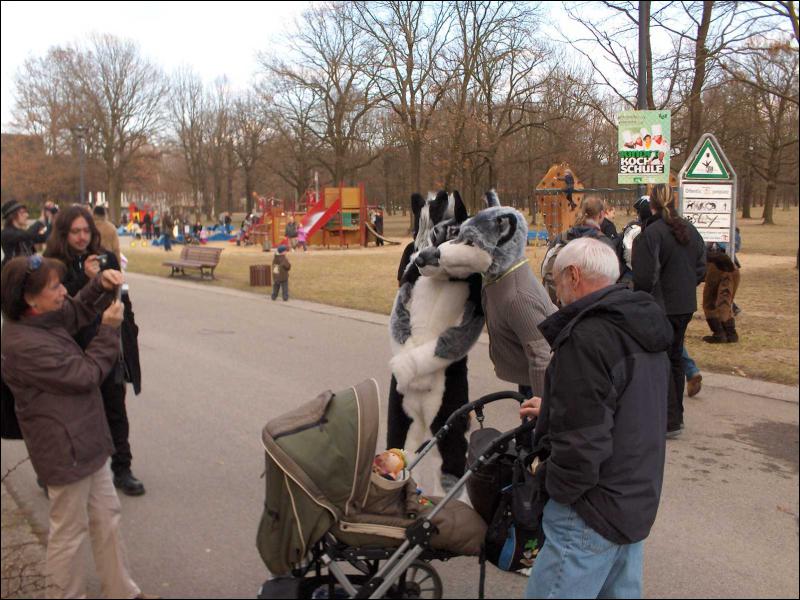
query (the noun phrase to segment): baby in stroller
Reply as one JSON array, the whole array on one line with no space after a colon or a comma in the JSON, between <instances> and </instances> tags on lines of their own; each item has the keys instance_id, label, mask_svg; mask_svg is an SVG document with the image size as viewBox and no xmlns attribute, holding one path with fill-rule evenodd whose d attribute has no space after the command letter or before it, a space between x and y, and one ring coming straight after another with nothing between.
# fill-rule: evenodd
<instances>
[{"instance_id":1,"label":"baby in stroller","mask_svg":"<svg viewBox=\"0 0 800 600\"><path fill-rule=\"evenodd\" d=\"M262 586L259 598L362 597L442 597L443 583L430 561L480 553L488 529L485 520L470 506L455 500L476 470L495 459L519 431L504 434L488 445L459 482L444 498L426 498L411 477L413 470L453 421L449 421L408 466L403 456L399 470L394 449L374 459L379 419L379 393L376 381L369 380L336 394L326 392L295 410L266 424L261 436L266 455L266 500L256 542L265 564L274 576ZM523 399L520 395L510 391L493 397ZM356 575L345 574L344 567L354 567ZM482 399L462 410L472 410ZM532 432L531 422L521 426Z\"/></svg>"}]
</instances>

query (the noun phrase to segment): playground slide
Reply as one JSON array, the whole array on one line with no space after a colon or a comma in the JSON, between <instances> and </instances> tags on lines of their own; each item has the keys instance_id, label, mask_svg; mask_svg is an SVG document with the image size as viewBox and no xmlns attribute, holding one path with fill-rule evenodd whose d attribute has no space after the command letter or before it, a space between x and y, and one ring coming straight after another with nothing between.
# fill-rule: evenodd
<instances>
[{"instance_id":1,"label":"playground slide","mask_svg":"<svg viewBox=\"0 0 800 600\"><path fill-rule=\"evenodd\" d=\"M393 240L386 238L380 234L377 233L369 223L365 224L366 229L376 237L382 240L386 243L394 245L400 245L401 242Z\"/></svg>"},{"instance_id":2,"label":"playground slide","mask_svg":"<svg viewBox=\"0 0 800 600\"><path fill-rule=\"evenodd\" d=\"M329 207L325 207L324 202L321 202L311 208L303 219L302 224L306 234L306 238L308 239L328 223L338 211L341 203L338 200Z\"/></svg>"}]
</instances>

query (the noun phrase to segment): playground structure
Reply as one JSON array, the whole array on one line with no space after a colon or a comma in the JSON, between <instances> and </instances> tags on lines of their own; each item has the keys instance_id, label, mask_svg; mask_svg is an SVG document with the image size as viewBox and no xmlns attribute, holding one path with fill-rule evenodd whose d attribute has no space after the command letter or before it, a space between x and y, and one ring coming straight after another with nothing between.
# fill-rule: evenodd
<instances>
[{"instance_id":1,"label":"playground structure","mask_svg":"<svg viewBox=\"0 0 800 600\"><path fill-rule=\"evenodd\" d=\"M543 238L549 239L563 232L573 225L578 212L578 208L586 193L596 194L606 201L610 196L629 195L632 203L636 198L638 193L637 188L630 187L608 188L586 188L581 182L575 171L566 163L560 163L550 167L535 189L534 197L542 214L544 230L535 233L531 232L536 240ZM574 180L574 191L572 195L574 207L569 204L565 191L564 175L568 170L572 173ZM678 182L675 172L670 172L669 183L673 191L673 198L677 206ZM648 196L652 190L653 185L648 185L645 192Z\"/></svg>"},{"instance_id":2,"label":"playground structure","mask_svg":"<svg viewBox=\"0 0 800 600\"><path fill-rule=\"evenodd\" d=\"M345 248L355 245L366 247L371 239L375 239L380 235L372 228L369 218L369 208L363 184L356 187L324 187L318 201L312 196L306 200L308 208L306 212L291 213L281 206L268 206L258 223L253 227L251 234L253 242L265 248L274 248L281 244L288 243L285 233L286 225L292 215L299 226L304 229L307 245ZM380 236L387 243L397 243L387 239Z\"/></svg>"},{"instance_id":3,"label":"playground structure","mask_svg":"<svg viewBox=\"0 0 800 600\"><path fill-rule=\"evenodd\" d=\"M557 235L572 225L577 214L578 207L583 199L584 186L580 181L575 171L566 163L561 163L550 167L538 184L534 194L542 216L548 239ZM570 206L565 191L564 177L567 171L571 172L574 178L574 191L572 195L573 207Z\"/></svg>"}]
</instances>

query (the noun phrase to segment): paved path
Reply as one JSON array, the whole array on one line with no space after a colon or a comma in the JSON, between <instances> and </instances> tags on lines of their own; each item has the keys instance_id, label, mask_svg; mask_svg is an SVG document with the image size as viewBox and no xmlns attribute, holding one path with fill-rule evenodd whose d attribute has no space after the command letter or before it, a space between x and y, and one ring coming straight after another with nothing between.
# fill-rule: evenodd
<instances>
[{"instance_id":1,"label":"paved path","mask_svg":"<svg viewBox=\"0 0 800 600\"><path fill-rule=\"evenodd\" d=\"M340 389L367 377L376 377L385 395L389 383L387 317L295 301L273 303L263 295L130 274L131 292L140 328L145 392L128 400L135 474L144 481L148 493L140 498L123 497L124 529L135 578L146 591L169 597L251 597L267 574L253 543L264 497L261 429L265 422L326 389ZM687 401L687 431L681 439L669 443L665 487L659 517L645 552L645 592L648 597L798 597L798 388L708 374L702 394ZM26 463L5 479L11 492L39 529L47 528L47 502ZM477 560L462 558L440 566L447 597L473 597L477 588ZM472 397L509 387L493 376L485 338L469 358ZM526 579L490 569L487 588L489 598L520 597ZM2 441L2 472L26 455L22 443ZM500 428L511 428L517 419L512 405L492 409L488 420ZM95 581L92 594L100 595Z\"/></svg>"}]
</instances>

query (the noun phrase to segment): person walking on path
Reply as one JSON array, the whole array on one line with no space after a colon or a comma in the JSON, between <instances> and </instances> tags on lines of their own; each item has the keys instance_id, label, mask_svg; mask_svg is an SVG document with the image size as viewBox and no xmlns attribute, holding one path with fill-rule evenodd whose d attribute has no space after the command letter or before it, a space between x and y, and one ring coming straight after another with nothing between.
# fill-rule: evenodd
<instances>
[{"instance_id":1,"label":"person walking on path","mask_svg":"<svg viewBox=\"0 0 800 600\"><path fill-rule=\"evenodd\" d=\"M641 234L634 241L632 258L634 289L651 293L664 310L672 325L674 334L669 351L672 376L669 396L667 432L669 437L677 437L684 428L683 396L685 384L685 374L682 357L686 329L697 307L696 288L703 279L706 272L706 255L704 241L693 225L684 219L671 215L668 206L672 194L667 185L659 184L654 186L650 199L650 208L652 215L645 223Z\"/></svg>"},{"instance_id":2,"label":"person walking on path","mask_svg":"<svg viewBox=\"0 0 800 600\"><path fill-rule=\"evenodd\" d=\"M50 590L65 598L86 598L87 586L83 544L90 541L104 596L111 598L145 597L131 577L121 534L121 506L112 481L108 460L114 449L104 412L100 384L114 368L118 359L123 308L121 303L114 300L114 291L124 283L120 271L108 270L98 274L72 299L59 280L66 268L60 261L34 256L13 258L2 270L2 312L6 319L2 339L2 374L15 394L17 415L34 471L49 489L49 529L46 554L46 570ZM84 350L74 343L72 336L99 317L98 334Z\"/></svg>"},{"instance_id":3,"label":"person walking on path","mask_svg":"<svg viewBox=\"0 0 800 600\"><path fill-rule=\"evenodd\" d=\"M139 496L145 493L144 485L133 474L131 469L132 455L129 440L129 423L126 406L126 375L133 384L135 393L139 393L141 389L141 373L139 361L138 332L129 296L125 293L120 295L124 309L124 318L122 326L122 354L100 386L105 410L114 445L111 467L114 474L113 484L128 496ZM114 253L109 253L101 246L100 235L88 210L80 205L74 205L59 213L44 256L60 260L66 267L64 285L69 295L73 297L104 269L121 270ZM85 349L98 334L101 325L98 320L80 329L75 337L76 344ZM100 262L101 255L105 255L105 267Z\"/></svg>"},{"instance_id":4,"label":"person walking on path","mask_svg":"<svg viewBox=\"0 0 800 600\"><path fill-rule=\"evenodd\" d=\"M164 251L172 251L172 243L173 231L175 223L170 213L168 211L163 214L162 223L164 231Z\"/></svg>"},{"instance_id":5,"label":"person walking on path","mask_svg":"<svg viewBox=\"0 0 800 600\"><path fill-rule=\"evenodd\" d=\"M277 299L278 294L282 289L282 297L284 301L288 301L289 297L288 287L289 273L291 265L285 253L289 250L284 244L277 247L277 252L273 260L272 267L273 288L271 297L273 301Z\"/></svg>"},{"instance_id":6,"label":"person walking on path","mask_svg":"<svg viewBox=\"0 0 800 600\"><path fill-rule=\"evenodd\" d=\"M674 336L669 320L651 296L618 283L619 263L613 250L598 240L583 238L569 243L556 259L555 274L562 308L539 326L554 352L546 372L544 394L523 402L520 417L538 417L533 444L543 443L550 453L544 464L547 499L542 518L545 541L535 561L525 592L525 598L638 598L642 595L643 545L656 518L662 488L665 459L666 400L671 372L666 352Z\"/></svg>"}]
</instances>

